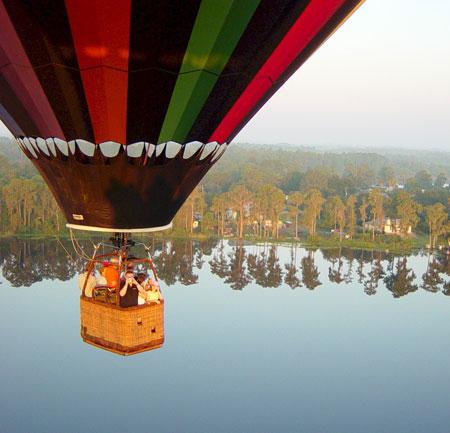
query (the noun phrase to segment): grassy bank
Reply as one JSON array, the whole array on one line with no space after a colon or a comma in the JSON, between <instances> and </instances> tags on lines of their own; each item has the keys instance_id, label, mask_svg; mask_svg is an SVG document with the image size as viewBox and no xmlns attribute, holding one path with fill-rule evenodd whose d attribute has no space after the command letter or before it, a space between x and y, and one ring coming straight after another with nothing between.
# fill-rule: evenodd
<instances>
[{"instance_id":1,"label":"grassy bank","mask_svg":"<svg viewBox=\"0 0 450 433\"><path fill-rule=\"evenodd\" d=\"M368 236L351 239L345 239L339 240L339 237L321 236L311 237L305 236L301 237L297 240L291 237L267 238L262 238L248 235L244 237L243 241L255 243L292 244L296 244L301 247L322 248L336 248L343 247L357 249L383 251L387 251L395 253L408 253L420 249L425 248L428 241L428 236L422 235L412 238L404 238L393 236L377 236L374 241ZM182 239L205 240L209 238L220 239L216 236L209 236L199 233L188 235L178 232L157 233L154 236L158 238L170 237L172 239L184 240ZM241 241L238 237L228 237L225 239L237 242Z\"/></svg>"},{"instance_id":2,"label":"grassy bank","mask_svg":"<svg viewBox=\"0 0 450 433\"><path fill-rule=\"evenodd\" d=\"M408 253L426 247L428 237L423 235L412 238L403 238L391 236L379 236L373 241L369 236L352 239L345 239L339 240L339 237L321 236L317 236L313 237L303 236L298 239L290 237L282 236L277 239L273 238L263 238L247 235L242 241L254 243L295 244L301 247L320 248L337 248L342 247L356 249L387 251L395 253ZM202 241L209 239L220 239L216 236L199 233L187 234L183 232L170 230L151 234L135 234L132 239L147 241L150 239L169 239L182 241L188 239ZM64 240L70 239L70 233L65 230L59 233L20 233L16 234L6 233L0 233L0 238L12 238L36 240L56 238ZM99 238L98 234L80 231L75 232L76 237L78 240ZM237 237L228 237L225 239L237 242L242 240ZM104 235L99 237L104 239L108 237Z\"/></svg>"},{"instance_id":3,"label":"grassy bank","mask_svg":"<svg viewBox=\"0 0 450 433\"><path fill-rule=\"evenodd\" d=\"M317 237L315 238L310 238L302 242L302 245L311 247L330 248L343 247L355 249L386 251L396 253L411 253L411 252L425 247L426 243L424 239L414 238L416 239L390 239L382 238L373 240L369 239L345 239L339 242L339 239Z\"/></svg>"}]
</instances>

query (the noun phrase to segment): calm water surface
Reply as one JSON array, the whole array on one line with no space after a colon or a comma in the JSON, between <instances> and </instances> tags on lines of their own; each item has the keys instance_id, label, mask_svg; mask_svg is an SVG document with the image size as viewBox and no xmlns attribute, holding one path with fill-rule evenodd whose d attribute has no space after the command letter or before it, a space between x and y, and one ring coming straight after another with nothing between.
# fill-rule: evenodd
<instances>
[{"instance_id":1,"label":"calm water surface","mask_svg":"<svg viewBox=\"0 0 450 433\"><path fill-rule=\"evenodd\" d=\"M1 241L0 328L0 433L28 432L32 433L129 432L309 432L314 433L391 432L450 433L450 264L444 256L416 255L405 257L381 253L344 250L307 250L300 248L246 245L240 247L227 242L154 242L154 255L165 296L165 345L160 349L125 358L87 345L80 338L79 292L75 275L82 265L81 260L68 260L62 247L54 241Z\"/></svg>"}]
</instances>

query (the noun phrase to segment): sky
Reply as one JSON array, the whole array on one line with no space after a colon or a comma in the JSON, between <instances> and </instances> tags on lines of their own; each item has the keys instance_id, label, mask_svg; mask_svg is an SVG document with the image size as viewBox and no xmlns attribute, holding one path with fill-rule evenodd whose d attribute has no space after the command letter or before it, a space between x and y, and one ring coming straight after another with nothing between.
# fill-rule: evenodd
<instances>
[{"instance_id":1,"label":"sky","mask_svg":"<svg viewBox=\"0 0 450 433\"><path fill-rule=\"evenodd\" d=\"M234 141L269 144L282 143L317 146L323 145L338 146L391 147L450 150L450 2L446 0L367 0L350 19L317 51L266 104L237 136ZM6 128L0 124L0 133L7 134Z\"/></svg>"},{"instance_id":2,"label":"sky","mask_svg":"<svg viewBox=\"0 0 450 433\"><path fill-rule=\"evenodd\" d=\"M245 127L234 140L240 142L271 143L289 143L303 145L319 145L393 147L450 150L450 2L446 0L367 0L354 14L291 78Z\"/></svg>"}]
</instances>

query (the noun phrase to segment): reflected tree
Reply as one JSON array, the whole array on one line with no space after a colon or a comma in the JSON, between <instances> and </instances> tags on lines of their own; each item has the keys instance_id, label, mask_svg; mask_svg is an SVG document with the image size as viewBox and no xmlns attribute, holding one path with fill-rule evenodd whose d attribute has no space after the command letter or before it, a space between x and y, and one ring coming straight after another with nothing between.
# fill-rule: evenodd
<instances>
[{"instance_id":1,"label":"reflected tree","mask_svg":"<svg viewBox=\"0 0 450 433\"><path fill-rule=\"evenodd\" d=\"M189 239L185 241L171 241L165 243L160 253L153 258L154 263L158 274L159 279L169 286L174 285L177 281L184 285L188 285L195 284L198 280L198 276L194 272L194 264L203 260L201 259L202 253L198 244Z\"/></svg>"},{"instance_id":2,"label":"reflected tree","mask_svg":"<svg viewBox=\"0 0 450 433\"><path fill-rule=\"evenodd\" d=\"M442 290L443 294L447 296L450 296L450 255L448 254L441 254L436 257L437 263L438 261L438 266L439 270L442 275L447 277L445 282L443 283Z\"/></svg>"},{"instance_id":3,"label":"reflected tree","mask_svg":"<svg viewBox=\"0 0 450 433\"><path fill-rule=\"evenodd\" d=\"M217 249L215 249L209 262L211 272L216 275L223 280L227 276L228 272L228 263L226 255L224 249L224 245L223 240Z\"/></svg>"},{"instance_id":4,"label":"reflected tree","mask_svg":"<svg viewBox=\"0 0 450 433\"><path fill-rule=\"evenodd\" d=\"M414 284L416 276L412 269L407 267L407 257L398 258L395 266L395 271L390 272L384 279L385 284L387 289L391 292L394 298L399 298L408 294L416 291L418 288L417 284Z\"/></svg>"},{"instance_id":5,"label":"reflected tree","mask_svg":"<svg viewBox=\"0 0 450 433\"><path fill-rule=\"evenodd\" d=\"M160 254L154 257L153 260L159 279L163 281L166 285L170 286L175 284L177 280L177 267L176 263L177 261L176 250L171 242L164 242Z\"/></svg>"},{"instance_id":6,"label":"reflected tree","mask_svg":"<svg viewBox=\"0 0 450 433\"><path fill-rule=\"evenodd\" d=\"M346 256L348 264L346 273L344 275L344 280L346 284L352 283L353 279L353 271L354 253L353 249L346 249Z\"/></svg>"},{"instance_id":7,"label":"reflected tree","mask_svg":"<svg viewBox=\"0 0 450 433\"><path fill-rule=\"evenodd\" d=\"M233 248L233 252L229 255L230 259L230 262L225 280L226 283L230 285L233 290L241 290L251 282L251 277L247 275L245 263L246 255L245 249L242 245L238 245Z\"/></svg>"},{"instance_id":8,"label":"reflected tree","mask_svg":"<svg viewBox=\"0 0 450 433\"><path fill-rule=\"evenodd\" d=\"M180 255L180 260L178 276L179 282L184 285L191 285L197 283L198 279L198 275L193 272L194 268L194 263L198 254L200 253L197 248L194 252L194 245L192 240L187 240L185 244L184 254Z\"/></svg>"},{"instance_id":9,"label":"reflected tree","mask_svg":"<svg viewBox=\"0 0 450 433\"><path fill-rule=\"evenodd\" d=\"M296 264L297 260L297 246L291 248L290 254L291 258L290 263L285 264L286 273L284 277L284 282L292 289L296 288L301 287L301 283L300 279L297 275L298 269Z\"/></svg>"},{"instance_id":10,"label":"reflected tree","mask_svg":"<svg viewBox=\"0 0 450 433\"><path fill-rule=\"evenodd\" d=\"M248 254L247 262L249 275L254 279L255 283L263 287L264 287L266 276L266 255L265 251L254 254Z\"/></svg>"},{"instance_id":11,"label":"reflected tree","mask_svg":"<svg viewBox=\"0 0 450 433\"><path fill-rule=\"evenodd\" d=\"M365 251L361 250L360 255L358 259L358 267L356 273L357 271L358 278L358 282L362 285L365 279L364 266L365 262L364 257L364 252Z\"/></svg>"},{"instance_id":12,"label":"reflected tree","mask_svg":"<svg viewBox=\"0 0 450 433\"><path fill-rule=\"evenodd\" d=\"M367 276L366 280L363 283L365 293L370 296L376 294L379 284L379 280L385 275L381 261L381 253L378 253L377 258L373 258L371 262L371 269Z\"/></svg>"},{"instance_id":13,"label":"reflected tree","mask_svg":"<svg viewBox=\"0 0 450 433\"><path fill-rule=\"evenodd\" d=\"M247 259L249 274L255 281L259 285L263 287L277 287L281 285L283 273L279 261L277 254L277 247L272 244L267 255L264 250L259 254L249 254Z\"/></svg>"},{"instance_id":14,"label":"reflected tree","mask_svg":"<svg viewBox=\"0 0 450 433\"><path fill-rule=\"evenodd\" d=\"M448 281L447 281L443 284L442 289L443 294L447 296L450 296L450 280Z\"/></svg>"},{"instance_id":15,"label":"reflected tree","mask_svg":"<svg viewBox=\"0 0 450 433\"><path fill-rule=\"evenodd\" d=\"M304 284L308 289L313 290L318 286L322 284L319 279L319 272L314 260L314 251L309 250L307 255L301 259L302 271L302 280Z\"/></svg>"},{"instance_id":16,"label":"reflected tree","mask_svg":"<svg viewBox=\"0 0 450 433\"><path fill-rule=\"evenodd\" d=\"M11 239L2 241L1 248L2 275L9 281L13 287L18 287L23 286L28 287L37 282L48 279L52 280L57 279L63 281L73 278L78 271L82 269L83 264L83 260L75 256L68 255L66 251L71 250L70 243L66 241L46 240L30 240Z\"/></svg>"},{"instance_id":17,"label":"reflected tree","mask_svg":"<svg viewBox=\"0 0 450 433\"><path fill-rule=\"evenodd\" d=\"M339 284L344 281L344 277L342 273L343 262L341 257L342 249L340 248L335 250L329 250L329 255L328 255L331 265L328 269L328 275L329 281ZM325 258L325 253L324 256Z\"/></svg>"},{"instance_id":18,"label":"reflected tree","mask_svg":"<svg viewBox=\"0 0 450 433\"><path fill-rule=\"evenodd\" d=\"M282 282L282 269L280 265L278 256L277 255L277 246L272 246L269 251L267 262L267 276L266 281L267 285L264 287L279 287Z\"/></svg>"},{"instance_id":19,"label":"reflected tree","mask_svg":"<svg viewBox=\"0 0 450 433\"><path fill-rule=\"evenodd\" d=\"M444 283L443 279L440 275L439 263L435 256L429 255L428 259L426 272L422 276L422 281L421 288L427 291L434 293L438 292L440 289L440 285Z\"/></svg>"}]
</instances>

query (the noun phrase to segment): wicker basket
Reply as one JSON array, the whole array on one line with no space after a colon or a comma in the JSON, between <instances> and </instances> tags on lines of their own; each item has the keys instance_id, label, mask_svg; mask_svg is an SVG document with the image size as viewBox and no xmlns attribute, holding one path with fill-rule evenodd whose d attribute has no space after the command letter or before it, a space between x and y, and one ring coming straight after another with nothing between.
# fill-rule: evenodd
<instances>
[{"instance_id":1,"label":"wicker basket","mask_svg":"<svg viewBox=\"0 0 450 433\"><path fill-rule=\"evenodd\" d=\"M159 304L149 304L126 308L122 308L112 304L107 304L84 297L80 297L81 336L84 342L121 355L130 355L158 348L164 344L164 300Z\"/></svg>"}]
</instances>

